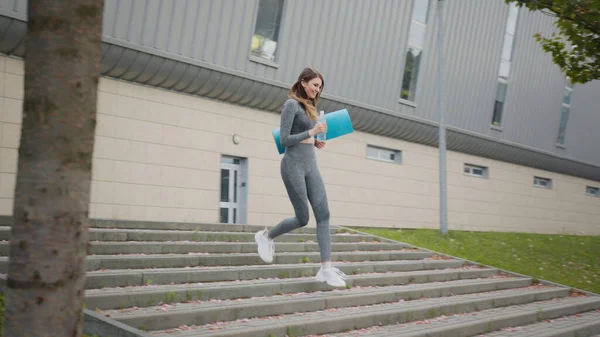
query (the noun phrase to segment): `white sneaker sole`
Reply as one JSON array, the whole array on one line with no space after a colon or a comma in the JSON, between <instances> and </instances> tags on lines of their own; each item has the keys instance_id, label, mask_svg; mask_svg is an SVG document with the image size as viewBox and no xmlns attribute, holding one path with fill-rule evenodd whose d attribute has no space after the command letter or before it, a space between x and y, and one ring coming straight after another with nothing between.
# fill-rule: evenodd
<instances>
[{"instance_id":1,"label":"white sneaker sole","mask_svg":"<svg viewBox=\"0 0 600 337\"><path fill-rule=\"evenodd\" d=\"M265 259L260 252L260 249L257 248L258 254L261 259L266 263L272 263L273 261L273 257L271 257L270 261L269 259ZM260 242L259 244L260 238L259 240L262 231L260 231L255 234L255 241L258 247L260 247Z\"/></svg>"},{"instance_id":2,"label":"white sneaker sole","mask_svg":"<svg viewBox=\"0 0 600 337\"><path fill-rule=\"evenodd\" d=\"M320 282L326 282L329 286L336 287L346 287L346 285L345 281L342 280L342 283L338 284L333 284L331 283L326 279L318 275L314 277L316 278L316 280Z\"/></svg>"}]
</instances>

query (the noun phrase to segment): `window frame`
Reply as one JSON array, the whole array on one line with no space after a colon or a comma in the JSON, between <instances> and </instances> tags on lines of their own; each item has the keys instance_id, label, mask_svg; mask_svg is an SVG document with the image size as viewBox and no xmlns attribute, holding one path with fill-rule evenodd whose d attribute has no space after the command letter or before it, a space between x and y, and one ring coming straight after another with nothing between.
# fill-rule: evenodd
<instances>
[{"instance_id":1,"label":"window frame","mask_svg":"<svg viewBox=\"0 0 600 337\"><path fill-rule=\"evenodd\" d=\"M533 179L533 186L539 188L548 189L552 189L552 179L539 176L534 176ZM544 181L548 184L545 185L542 185L538 183L540 181Z\"/></svg>"},{"instance_id":2,"label":"window frame","mask_svg":"<svg viewBox=\"0 0 600 337\"><path fill-rule=\"evenodd\" d=\"M367 144L366 151L366 159L396 164L402 164L402 151L378 146L372 145ZM386 159L380 156L379 155L375 157L369 155L369 149L373 149L379 152L378 153L378 154L382 153L379 151L384 151L394 155L394 160Z\"/></svg>"},{"instance_id":3,"label":"window frame","mask_svg":"<svg viewBox=\"0 0 600 337\"><path fill-rule=\"evenodd\" d=\"M600 197L600 187L596 187L588 185L587 184L585 193L587 196L596 197ZM590 193L590 190L595 190L595 192L594 193Z\"/></svg>"},{"instance_id":4,"label":"window frame","mask_svg":"<svg viewBox=\"0 0 600 337\"><path fill-rule=\"evenodd\" d=\"M489 175L488 173L489 171L488 167L466 163L464 163L463 168L463 174L467 176L481 178L487 179ZM473 173L474 170L481 170L481 175ZM465 172L468 168L469 172Z\"/></svg>"},{"instance_id":5,"label":"window frame","mask_svg":"<svg viewBox=\"0 0 600 337\"><path fill-rule=\"evenodd\" d=\"M510 3L504 29L501 52L500 53L500 60L498 68L498 74L495 89L495 96L490 123L490 128L499 131L503 131L504 125L504 111L508 94L510 73L514 57L517 33L519 26L520 8L513 3ZM497 100L499 87L500 85L504 85L506 88L504 94L503 102ZM514 31L511 32L509 24L511 23L510 17L513 12L515 13L514 26ZM503 64L507 64L508 66L506 77L502 76ZM510 50L505 50L507 38L511 36ZM498 110L497 107L499 102L501 103L501 107ZM508 54L509 59L504 58L505 54Z\"/></svg>"},{"instance_id":6,"label":"window frame","mask_svg":"<svg viewBox=\"0 0 600 337\"><path fill-rule=\"evenodd\" d=\"M426 22L422 22L414 18L415 2L420 0L412 0L411 7L411 14L406 37L406 43L403 54L403 63L400 74L400 89L398 92L398 102L409 106L416 107L416 103L418 95L418 90L419 84L423 75L423 71L419 68L423 65L423 61L425 56L425 47L428 35L430 34L428 29L431 24L430 22L432 13L432 0L427 0L427 12L425 18ZM402 95L404 89L403 86L407 62L407 56L411 49L414 49L420 51L419 66L417 69L417 74L415 80L415 87L412 94L413 98L411 101L410 97L411 88L409 88L409 98L403 98ZM412 43L410 39L413 24L425 27L425 30L423 40L423 46L418 46Z\"/></svg>"},{"instance_id":7,"label":"window frame","mask_svg":"<svg viewBox=\"0 0 600 337\"><path fill-rule=\"evenodd\" d=\"M497 130L502 131L504 126L504 115L503 115L509 88L508 84L508 80L500 77L498 77L496 85L496 97L494 101L494 105L492 113L492 119L490 127ZM505 86L504 94L502 102L498 101L498 91L501 85ZM500 116L498 124L494 121L496 114L496 107L498 103L501 103L501 107L499 113Z\"/></svg>"},{"instance_id":8,"label":"window frame","mask_svg":"<svg viewBox=\"0 0 600 337\"><path fill-rule=\"evenodd\" d=\"M281 37L284 35L285 25L283 24L286 19L286 13L288 2L287 0L277 0L282 2L281 16L279 24L279 31L277 37L277 42L275 51L274 56L274 60L271 60L258 56L252 54L252 40L255 34L257 21L260 8L261 0L257 0L254 10L254 14L252 27L249 35L248 42L248 47L247 51L249 56L248 57L250 61L258 63L275 68L279 68L278 62L280 58L280 52L283 48L282 47Z\"/></svg>"},{"instance_id":9,"label":"window frame","mask_svg":"<svg viewBox=\"0 0 600 337\"><path fill-rule=\"evenodd\" d=\"M559 127L557 135L556 144L557 147L566 148L566 132L568 124L568 119L570 114L572 94L573 94L573 86L570 82L570 79L567 75L566 80L566 84L563 91L563 99L561 105L560 112ZM567 103L565 102L566 98L566 92L569 92L568 96L569 102ZM562 118L564 114L566 117Z\"/></svg>"}]
</instances>

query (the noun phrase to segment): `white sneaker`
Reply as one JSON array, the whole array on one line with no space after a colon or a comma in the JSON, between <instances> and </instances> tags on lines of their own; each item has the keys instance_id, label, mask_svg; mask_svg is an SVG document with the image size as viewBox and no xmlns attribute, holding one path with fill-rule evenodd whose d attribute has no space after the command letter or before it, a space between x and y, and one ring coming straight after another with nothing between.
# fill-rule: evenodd
<instances>
[{"instance_id":1,"label":"white sneaker","mask_svg":"<svg viewBox=\"0 0 600 337\"><path fill-rule=\"evenodd\" d=\"M331 267L327 268L322 266L316 276L317 281L323 282L327 282L328 285L335 287L345 287L346 284L344 280L348 278L344 273L335 267Z\"/></svg>"},{"instance_id":2,"label":"white sneaker","mask_svg":"<svg viewBox=\"0 0 600 337\"><path fill-rule=\"evenodd\" d=\"M272 263L274 255L274 241L268 238L267 235L268 232L266 228L260 231L255 234L255 240L258 246L258 253L262 260L267 263Z\"/></svg>"}]
</instances>

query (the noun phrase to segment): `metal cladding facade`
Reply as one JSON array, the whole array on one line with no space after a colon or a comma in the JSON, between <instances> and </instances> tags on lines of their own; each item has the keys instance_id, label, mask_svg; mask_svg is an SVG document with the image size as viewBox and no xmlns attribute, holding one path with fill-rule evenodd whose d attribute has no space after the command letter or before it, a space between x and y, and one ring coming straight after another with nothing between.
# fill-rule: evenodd
<instances>
[{"instance_id":1,"label":"metal cladding facade","mask_svg":"<svg viewBox=\"0 0 600 337\"><path fill-rule=\"evenodd\" d=\"M415 103L399 101L413 2L408 0L285 0L275 62L263 62L250 58L250 47L259 0L106 0L104 13L102 75L278 113L286 99L288 89L304 66L313 66L325 75L325 89L319 108L327 111L348 108L357 130L433 146L437 146L436 63L436 0L430 2ZM448 149L550 171L600 181L600 131L600 110L594 104L600 93L600 81L574 86L565 147L556 146L565 76L531 36L537 32L548 35L554 31L553 18L521 8L518 18L502 130L490 127L496 94L497 81L508 11L504 0L444 0L445 115L448 126ZM0 52L19 57L24 55L27 4L25 0L0 0Z\"/></svg>"}]
</instances>

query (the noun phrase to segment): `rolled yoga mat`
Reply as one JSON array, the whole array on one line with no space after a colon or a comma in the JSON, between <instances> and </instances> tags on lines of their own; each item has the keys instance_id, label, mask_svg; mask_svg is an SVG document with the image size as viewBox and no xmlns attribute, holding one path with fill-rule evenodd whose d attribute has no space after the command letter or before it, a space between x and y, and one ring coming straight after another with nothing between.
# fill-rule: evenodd
<instances>
[{"instance_id":1,"label":"rolled yoga mat","mask_svg":"<svg viewBox=\"0 0 600 337\"><path fill-rule=\"evenodd\" d=\"M326 122L328 128L326 134L326 141L340 137L353 132L353 128L351 119L347 110L343 109L341 110L325 114ZM281 145L280 134L280 129L278 128L272 131L273 137L277 147L279 154L283 154L285 151L285 147Z\"/></svg>"}]
</instances>

